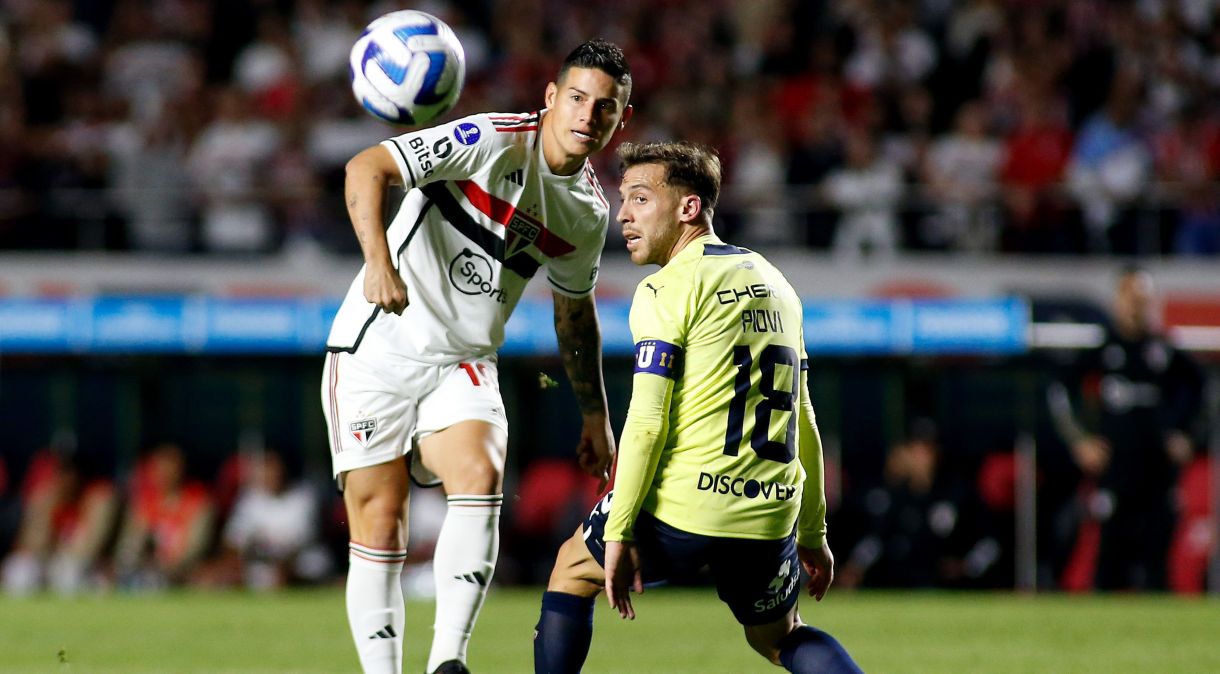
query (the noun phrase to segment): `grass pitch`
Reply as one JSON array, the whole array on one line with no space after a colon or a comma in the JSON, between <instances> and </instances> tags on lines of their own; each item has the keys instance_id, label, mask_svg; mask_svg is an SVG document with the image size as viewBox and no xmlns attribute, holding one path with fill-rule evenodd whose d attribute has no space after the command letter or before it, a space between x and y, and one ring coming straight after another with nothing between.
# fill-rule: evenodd
<instances>
[{"instance_id":1,"label":"grass pitch","mask_svg":"<svg viewBox=\"0 0 1220 674\"><path fill-rule=\"evenodd\" d=\"M832 591L824 603L803 602L805 620L835 633L867 672L895 674L1137 672L1193 673L1220 672L1220 601L1159 596L1025 597L1008 594L852 593ZM341 588L269 595L177 593L143 596L0 598L0 672L75 674L338 672L359 671L344 615ZM593 674L778 672L747 649L739 628L711 590L651 589L635 603L640 617L633 623L621 621L599 599L593 647L585 671ZM536 621L540 590L494 588L478 625L469 659L478 674L532 673L531 632ZM432 614L431 603L409 603L405 673L423 671Z\"/></svg>"}]
</instances>

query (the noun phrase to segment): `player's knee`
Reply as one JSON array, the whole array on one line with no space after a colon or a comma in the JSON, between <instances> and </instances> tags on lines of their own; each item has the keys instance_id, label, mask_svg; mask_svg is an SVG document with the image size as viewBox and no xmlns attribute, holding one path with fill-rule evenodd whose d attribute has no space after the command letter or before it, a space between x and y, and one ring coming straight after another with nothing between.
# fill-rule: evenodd
<instances>
[{"instance_id":1,"label":"player's knee","mask_svg":"<svg viewBox=\"0 0 1220 674\"><path fill-rule=\"evenodd\" d=\"M471 467L470 480L479 489L479 493L490 494L500 493L503 477L503 469L501 465L487 458L481 460L473 463Z\"/></svg>"},{"instance_id":2,"label":"player's knee","mask_svg":"<svg viewBox=\"0 0 1220 674\"><path fill-rule=\"evenodd\" d=\"M482 421L466 421L454 425L421 441L419 446L420 458L424 466L441 479L448 494L488 495L501 493L505 460L507 439L502 429Z\"/></svg>"},{"instance_id":3,"label":"player's knee","mask_svg":"<svg viewBox=\"0 0 1220 674\"><path fill-rule=\"evenodd\" d=\"M760 625L749 626L745 628L745 637L753 650L773 664L781 666L780 656L786 638L801 625L794 610L790 610L788 614L776 621Z\"/></svg>"},{"instance_id":4,"label":"player's knee","mask_svg":"<svg viewBox=\"0 0 1220 674\"><path fill-rule=\"evenodd\" d=\"M588 568L581 564L572 564L570 559L561 558L557 560L547 585L547 592L559 592L576 596L590 598L597 596L602 590L604 586L604 579L591 576Z\"/></svg>"},{"instance_id":5,"label":"player's knee","mask_svg":"<svg viewBox=\"0 0 1220 674\"><path fill-rule=\"evenodd\" d=\"M765 659L777 666L781 666L780 655L780 649L778 643L774 640L755 635L747 634L747 640L752 649Z\"/></svg>"},{"instance_id":6,"label":"player's knee","mask_svg":"<svg viewBox=\"0 0 1220 674\"><path fill-rule=\"evenodd\" d=\"M355 503L349 503L348 512L353 538L357 539L361 544L376 548L389 549L398 549L406 544L405 515L405 501L386 495L372 495Z\"/></svg>"},{"instance_id":7,"label":"player's knee","mask_svg":"<svg viewBox=\"0 0 1220 674\"><path fill-rule=\"evenodd\" d=\"M578 529L575 535L567 540L560 549L548 583L548 591L565 593L583 597L593 597L600 593L605 584L604 571L589 552Z\"/></svg>"},{"instance_id":8,"label":"player's knee","mask_svg":"<svg viewBox=\"0 0 1220 674\"><path fill-rule=\"evenodd\" d=\"M448 476L444 477L446 491L451 494L499 494L502 488L503 472L502 466L487 456L473 453Z\"/></svg>"}]
</instances>

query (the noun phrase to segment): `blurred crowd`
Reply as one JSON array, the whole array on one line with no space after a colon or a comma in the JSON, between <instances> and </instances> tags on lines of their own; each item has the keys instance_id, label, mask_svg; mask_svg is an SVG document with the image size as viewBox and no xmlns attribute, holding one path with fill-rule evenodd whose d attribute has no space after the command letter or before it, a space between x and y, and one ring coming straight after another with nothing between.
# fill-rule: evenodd
<instances>
[{"instance_id":1,"label":"blurred crowd","mask_svg":"<svg viewBox=\"0 0 1220 674\"><path fill-rule=\"evenodd\" d=\"M851 256L882 256L901 250L1043 253L1215 255L1220 247L1220 10L1209 0L921 0L699 0L564 2L553 0L420 1L410 6L437 14L457 30L468 59L468 86L453 116L488 110L511 111L536 108L560 58L578 41L599 34L624 45L633 66L637 117L620 139L688 138L716 145L726 161L725 235L757 246L798 244ZM5 0L0 3L0 249L89 249L256 254L307 249L354 250L341 199L343 163L356 152L398 131L367 116L354 102L348 88L347 51L367 21L402 4L363 0ZM613 158L598 158L602 180L615 180Z\"/></svg>"},{"instance_id":2,"label":"blurred crowd","mask_svg":"<svg viewBox=\"0 0 1220 674\"><path fill-rule=\"evenodd\" d=\"M192 465L179 445L161 442L148 448L128 470L105 469L69 445L57 444L35 454L13 481L7 481L0 456L0 592L9 595L155 592L178 587L272 591L287 587L342 583L347 540L341 495L323 479L300 475L288 465L298 459L264 447L240 452L217 465ZM1017 458L1012 451L993 451L971 461L945 451L933 422L919 417L886 453L881 470L849 473L832 457L828 460L830 521L837 552L836 584L843 588L1012 589L1017 581ZM1143 486L1143 491L1166 502L1164 517L1157 511L1155 527L1128 531L1132 510L1120 517L1129 495L1088 477L1077 480L1066 498L1039 493L1037 588L1051 591L1146 590L1197 594L1205 591L1215 537L1205 456L1186 460L1171 480ZM597 484L567 459L536 458L509 479L497 583L542 586L549 576L555 552L597 499ZM433 597L432 554L446 503L439 489L414 489L411 504L411 534L402 584L409 597ZM1042 486L1064 478L1050 473L1062 469L1051 460L1038 468Z\"/></svg>"},{"instance_id":3,"label":"blurred crowd","mask_svg":"<svg viewBox=\"0 0 1220 674\"><path fill-rule=\"evenodd\" d=\"M192 457L176 442L153 442L129 466L122 467L77 446L70 433L60 433L49 445L12 467L0 453L0 592L18 597L47 591L62 594L158 591L173 587L230 588L270 591L286 587L342 582L347 570L335 562L347 554L348 537L342 494L323 476L302 474L300 456L263 446L245 447L221 459ZM597 499L597 481L581 472L572 460L537 458L519 475L510 476L508 488L513 501L504 525L505 552L500 561L499 583L542 584L549 574L555 551ZM434 592L431 559L446 505L442 489L412 489L407 563L401 582L410 597L431 597Z\"/></svg>"},{"instance_id":4,"label":"blurred crowd","mask_svg":"<svg viewBox=\"0 0 1220 674\"><path fill-rule=\"evenodd\" d=\"M245 586L259 591L325 579L332 571L332 557L324 542L327 519L319 489L290 477L281 454L266 449L236 454L216 469L213 481L197 480L187 468L187 458L180 446L163 442L148 449L132 469L120 475L92 464L89 455L61 442L38 453L28 463L15 498L18 517L7 522L7 554L0 568L0 583L7 593L21 595L48 589L64 594L112 589L130 591L153 590L188 584L207 587Z\"/></svg>"}]
</instances>

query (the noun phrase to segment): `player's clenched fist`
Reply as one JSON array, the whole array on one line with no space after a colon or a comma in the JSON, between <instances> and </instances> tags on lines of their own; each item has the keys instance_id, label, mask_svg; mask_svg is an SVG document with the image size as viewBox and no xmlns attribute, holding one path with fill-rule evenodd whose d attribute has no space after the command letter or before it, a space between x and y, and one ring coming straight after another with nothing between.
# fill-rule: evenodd
<instances>
[{"instance_id":1,"label":"player's clenched fist","mask_svg":"<svg viewBox=\"0 0 1220 674\"><path fill-rule=\"evenodd\" d=\"M580 441L577 450L578 463L581 469L600 480L598 488L599 493L605 489L609 478L609 470L615 454L615 442L613 432L608 420L604 415L588 415L584 419Z\"/></svg>"},{"instance_id":2,"label":"player's clenched fist","mask_svg":"<svg viewBox=\"0 0 1220 674\"><path fill-rule=\"evenodd\" d=\"M370 267L367 271L364 281L364 296L367 301L376 305L385 312L400 315L409 302L407 288L401 277L392 267L376 270Z\"/></svg>"}]
</instances>

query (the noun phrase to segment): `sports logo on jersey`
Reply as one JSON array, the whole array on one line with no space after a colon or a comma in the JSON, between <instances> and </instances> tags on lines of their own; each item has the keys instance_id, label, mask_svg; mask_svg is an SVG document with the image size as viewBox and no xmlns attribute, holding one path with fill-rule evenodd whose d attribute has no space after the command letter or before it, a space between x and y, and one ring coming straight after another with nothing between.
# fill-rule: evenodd
<instances>
[{"instance_id":1,"label":"sports logo on jersey","mask_svg":"<svg viewBox=\"0 0 1220 674\"><path fill-rule=\"evenodd\" d=\"M359 442L362 447L367 447L378 426L377 418L368 418L349 423L349 431L354 438Z\"/></svg>"},{"instance_id":2,"label":"sports logo on jersey","mask_svg":"<svg viewBox=\"0 0 1220 674\"><path fill-rule=\"evenodd\" d=\"M636 356L634 373L645 373L654 374L676 380L682 352L682 347L659 340L643 340L636 344L635 352Z\"/></svg>"},{"instance_id":3,"label":"sports logo on jersey","mask_svg":"<svg viewBox=\"0 0 1220 674\"><path fill-rule=\"evenodd\" d=\"M515 211L506 228L505 239L505 257L510 258L535 242L542 229L541 225L532 221L525 216Z\"/></svg>"},{"instance_id":4,"label":"sports logo on jersey","mask_svg":"<svg viewBox=\"0 0 1220 674\"><path fill-rule=\"evenodd\" d=\"M449 264L448 273L449 280L455 289L466 295L484 295L501 304L506 304L505 290L494 283L494 269L489 259L467 248L461 251Z\"/></svg>"},{"instance_id":5,"label":"sports logo on jersey","mask_svg":"<svg viewBox=\"0 0 1220 674\"><path fill-rule=\"evenodd\" d=\"M464 122L457 125L454 129L453 135L458 142L464 145L469 146L479 142L482 133L476 124L469 122Z\"/></svg>"},{"instance_id":6,"label":"sports logo on jersey","mask_svg":"<svg viewBox=\"0 0 1220 674\"><path fill-rule=\"evenodd\" d=\"M524 169L519 168L504 175L504 179L519 186L523 186L524 182Z\"/></svg>"}]
</instances>

